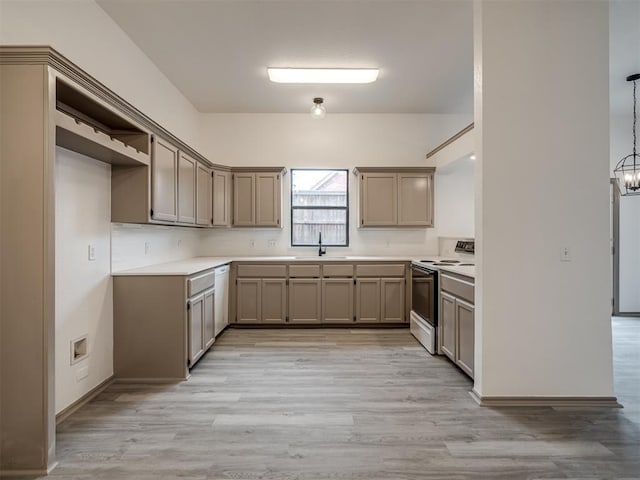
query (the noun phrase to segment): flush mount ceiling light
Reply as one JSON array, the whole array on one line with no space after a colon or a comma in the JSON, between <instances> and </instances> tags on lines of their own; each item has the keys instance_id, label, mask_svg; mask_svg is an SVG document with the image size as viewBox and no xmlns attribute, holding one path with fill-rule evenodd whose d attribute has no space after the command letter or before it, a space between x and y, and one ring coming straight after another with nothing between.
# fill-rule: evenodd
<instances>
[{"instance_id":1,"label":"flush mount ceiling light","mask_svg":"<svg viewBox=\"0 0 640 480\"><path fill-rule=\"evenodd\" d=\"M375 82L378 76L379 69L358 69L336 68L279 68L269 67L267 70L269 78L272 82L279 83L329 84L365 84Z\"/></svg>"},{"instance_id":2,"label":"flush mount ceiling light","mask_svg":"<svg viewBox=\"0 0 640 480\"><path fill-rule=\"evenodd\" d=\"M310 111L312 118L317 119L323 119L326 114L326 110L323 104L324 102L323 98L319 97L313 99L314 103Z\"/></svg>"},{"instance_id":3,"label":"flush mount ceiling light","mask_svg":"<svg viewBox=\"0 0 640 480\"><path fill-rule=\"evenodd\" d=\"M637 152L637 124L636 101L636 83L640 78L640 72L627 77L626 80L633 83L633 149L632 154L625 156L619 161L614 170L614 175L617 180L622 195L640 195L640 156Z\"/></svg>"}]
</instances>

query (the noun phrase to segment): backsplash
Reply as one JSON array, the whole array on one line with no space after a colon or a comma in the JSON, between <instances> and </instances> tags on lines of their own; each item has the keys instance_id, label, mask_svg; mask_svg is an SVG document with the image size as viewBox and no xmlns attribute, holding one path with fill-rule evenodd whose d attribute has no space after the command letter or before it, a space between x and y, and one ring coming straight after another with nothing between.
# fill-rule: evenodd
<instances>
[{"instance_id":1,"label":"backsplash","mask_svg":"<svg viewBox=\"0 0 640 480\"><path fill-rule=\"evenodd\" d=\"M111 223L111 239L112 271L117 271L188 258L201 255L200 249L202 234L201 230L193 228L164 226Z\"/></svg>"}]
</instances>

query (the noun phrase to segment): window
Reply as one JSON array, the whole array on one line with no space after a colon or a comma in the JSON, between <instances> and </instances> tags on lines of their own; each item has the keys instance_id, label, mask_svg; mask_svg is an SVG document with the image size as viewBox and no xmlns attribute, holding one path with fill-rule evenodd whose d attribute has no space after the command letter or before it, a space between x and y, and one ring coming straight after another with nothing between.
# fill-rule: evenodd
<instances>
[{"instance_id":1,"label":"window","mask_svg":"<svg viewBox=\"0 0 640 480\"><path fill-rule=\"evenodd\" d=\"M308 169L291 169L291 246L309 246L318 245L319 234L322 234L322 244L329 246L348 246L348 170Z\"/></svg>"}]
</instances>

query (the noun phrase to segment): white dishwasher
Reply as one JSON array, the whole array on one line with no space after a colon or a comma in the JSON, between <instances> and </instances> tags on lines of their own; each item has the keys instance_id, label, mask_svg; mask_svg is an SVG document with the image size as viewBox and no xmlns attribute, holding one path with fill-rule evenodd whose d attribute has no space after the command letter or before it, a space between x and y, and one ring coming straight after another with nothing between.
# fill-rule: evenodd
<instances>
[{"instance_id":1,"label":"white dishwasher","mask_svg":"<svg viewBox=\"0 0 640 480\"><path fill-rule=\"evenodd\" d=\"M214 309L214 328L216 337L228 324L228 320L229 310L228 306L229 296L229 264L215 269L215 286Z\"/></svg>"}]
</instances>

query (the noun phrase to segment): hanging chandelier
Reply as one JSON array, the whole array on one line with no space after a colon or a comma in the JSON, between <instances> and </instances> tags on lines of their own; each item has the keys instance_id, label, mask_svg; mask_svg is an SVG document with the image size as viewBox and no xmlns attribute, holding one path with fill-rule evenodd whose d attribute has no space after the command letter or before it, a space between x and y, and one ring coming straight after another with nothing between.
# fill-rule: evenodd
<instances>
[{"instance_id":1,"label":"hanging chandelier","mask_svg":"<svg viewBox=\"0 0 640 480\"><path fill-rule=\"evenodd\" d=\"M640 195L640 156L637 152L637 118L636 105L637 101L636 96L636 83L640 78L640 72L627 77L626 80L633 83L633 150L632 154L625 156L619 161L614 170L614 174L620 188L621 195Z\"/></svg>"}]
</instances>

